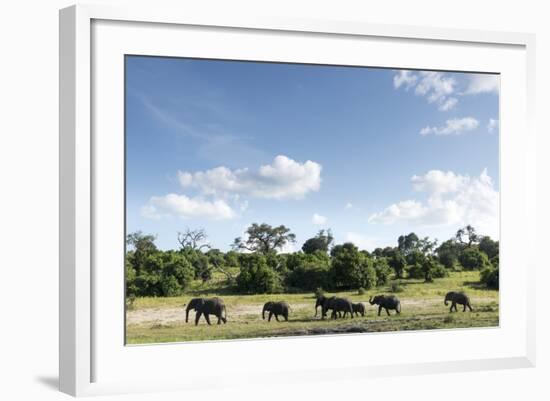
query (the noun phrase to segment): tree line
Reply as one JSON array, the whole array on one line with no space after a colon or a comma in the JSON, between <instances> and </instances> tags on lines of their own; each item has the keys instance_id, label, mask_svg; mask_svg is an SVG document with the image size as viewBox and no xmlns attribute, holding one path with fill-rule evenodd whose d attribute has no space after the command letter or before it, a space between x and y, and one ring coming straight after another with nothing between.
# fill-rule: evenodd
<instances>
[{"instance_id":1,"label":"tree line","mask_svg":"<svg viewBox=\"0 0 550 401\"><path fill-rule=\"evenodd\" d=\"M376 248L373 252L361 250L351 242L336 245L331 230L321 230L313 237L305 241L300 251L288 253L280 252L285 246L295 242L295 235L285 225L275 226L253 223L246 231L245 235L234 240L231 251L225 252L212 248L208 242L206 233L203 229L190 230L178 233L179 250L159 250L155 244L156 236L135 232L127 235L127 249L125 261L126 277L126 291L128 296L175 296L183 294L193 280L210 281L216 271L224 275L229 289L237 293L271 293L317 291L321 289L330 291L358 289L366 290L387 284L393 278L423 279L426 283L447 276L449 271L479 270L482 283L489 288L499 289L499 243L488 236L479 236L471 225L458 230L455 236L439 244L427 237L421 239L414 233L399 236L395 247Z\"/></svg>"}]
</instances>

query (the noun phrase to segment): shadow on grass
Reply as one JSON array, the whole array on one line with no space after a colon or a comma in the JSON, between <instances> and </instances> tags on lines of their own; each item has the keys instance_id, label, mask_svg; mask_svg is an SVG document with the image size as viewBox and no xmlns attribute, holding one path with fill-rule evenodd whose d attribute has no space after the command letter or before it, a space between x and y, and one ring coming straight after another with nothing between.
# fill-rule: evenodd
<instances>
[{"instance_id":1,"label":"shadow on grass","mask_svg":"<svg viewBox=\"0 0 550 401\"><path fill-rule=\"evenodd\" d=\"M474 289L493 291L499 291L487 287L486 285L478 281L464 281L463 283L463 287L464 286Z\"/></svg>"}]
</instances>

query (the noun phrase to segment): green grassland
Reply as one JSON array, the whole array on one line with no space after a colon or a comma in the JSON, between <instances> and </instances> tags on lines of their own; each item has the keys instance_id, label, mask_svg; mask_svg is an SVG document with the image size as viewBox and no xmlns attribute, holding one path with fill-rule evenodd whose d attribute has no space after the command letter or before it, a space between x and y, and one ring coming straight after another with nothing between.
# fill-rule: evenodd
<instances>
[{"instance_id":1,"label":"green grassland","mask_svg":"<svg viewBox=\"0 0 550 401\"><path fill-rule=\"evenodd\" d=\"M266 337L390 331L482 327L499 326L499 291L485 289L479 283L479 271L451 272L449 277L438 279L431 283L408 279L392 281L401 288L393 294L400 298L403 312L397 316L393 310L390 317L383 311L381 316L377 317L377 307L368 304L369 296L377 294L391 294L393 289L390 285L370 290L360 296L357 291L329 293L349 298L353 302L365 302L367 311L364 317L320 320L320 312L315 319L315 296L311 293L236 295L230 293L224 284L224 276L217 276L209 283L194 282L186 296L163 298L145 297L135 299L127 313L127 344L137 344ZM227 309L227 324L217 325L217 319L212 315L210 327L202 317L198 326L194 326L194 311L190 312L189 323L185 323L184 305L194 296L218 296L223 298ZM262 305L269 300L285 300L291 305L289 322L277 322L273 316L271 323L261 318ZM474 312L462 312L461 305L456 313L449 313L449 307L443 304L444 296L449 291L465 291L470 297Z\"/></svg>"}]
</instances>

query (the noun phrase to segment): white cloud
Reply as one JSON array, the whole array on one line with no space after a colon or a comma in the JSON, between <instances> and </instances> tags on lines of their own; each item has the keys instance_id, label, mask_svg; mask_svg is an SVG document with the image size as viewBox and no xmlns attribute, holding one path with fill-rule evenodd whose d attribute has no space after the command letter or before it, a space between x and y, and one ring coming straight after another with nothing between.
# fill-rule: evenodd
<instances>
[{"instance_id":1,"label":"white cloud","mask_svg":"<svg viewBox=\"0 0 550 401\"><path fill-rule=\"evenodd\" d=\"M196 187L204 194L222 196L236 194L259 198L272 199L302 199L308 192L320 190L322 165L309 160L304 163L297 162L283 155L275 156L271 164L263 165L256 171L252 171L247 168L232 170L223 166L208 170L191 173L178 171L178 177L180 184L184 187Z\"/></svg>"},{"instance_id":2,"label":"white cloud","mask_svg":"<svg viewBox=\"0 0 550 401\"><path fill-rule=\"evenodd\" d=\"M184 195L180 195L171 193L161 197L155 196L151 197L148 203L142 207L141 212L142 216L149 218L156 219L167 216L179 217L184 219L195 218L205 218L211 220L223 220L232 219L237 216L233 209L223 200L219 199L211 201L208 201L201 198L191 198Z\"/></svg>"},{"instance_id":3,"label":"white cloud","mask_svg":"<svg viewBox=\"0 0 550 401\"><path fill-rule=\"evenodd\" d=\"M380 246L377 240L372 238L367 237L362 234L354 232L346 232L345 242L351 242L355 245L360 249L363 249L368 251L372 251Z\"/></svg>"},{"instance_id":4,"label":"white cloud","mask_svg":"<svg viewBox=\"0 0 550 401\"><path fill-rule=\"evenodd\" d=\"M457 83L455 79L442 72L428 71L413 72L406 70L400 70L393 76L393 82L396 89L403 87L407 90L414 88L415 94L426 98L429 103L435 103L440 111L447 111L452 109L458 104L458 99L452 96L456 90Z\"/></svg>"},{"instance_id":5,"label":"white cloud","mask_svg":"<svg viewBox=\"0 0 550 401\"><path fill-rule=\"evenodd\" d=\"M345 206L345 209L349 209L353 208L353 204L351 202L347 202Z\"/></svg>"},{"instance_id":6,"label":"white cloud","mask_svg":"<svg viewBox=\"0 0 550 401\"><path fill-rule=\"evenodd\" d=\"M398 89L402 87L406 90L414 88L415 94L426 98L429 103L436 104L440 111L448 111L454 109L458 103L457 95L473 95L481 93L498 93L500 81L499 75L491 74L467 74L467 82L457 82L457 80L445 72L429 71L421 71L417 72L406 70L399 70L393 77L394 88Z\"/></svg>"},{"instance_id":7,"label":"white cloud","mask_svg":"<svg viewBox=\"0 0 550 401\"><path fill-rule=\"evenodd\" d=\"M412 175L411 182L414 190L418 192L425 192L437 195L459 191L468 181L468 177L456 174L452 171L444 172L440 170L431 170L423 176Z\"/></svg>"},{"instance_id":8,"label":"white cloud","mask_svg":"<svg viewBox=\"0 0 550 401\"><path fill-rule=\"evenodd\" d=\"M466 89L463 94L468 95L473 95L481 93L499 93L500 85L500 79L499 75L495 74L468 74L469 80L468 85Z\"/></svg>"},{"instance_id":9,"label":"white cloud","mask_svg":"<svg viewBox=\"0 0 550 401\"><path fill-rule=\"evenodd\" d=\"M456 118L447 120L444 126L437 127L427 126L420 130L420 134L424 136L430 134L443 136L446 135L459 135L465 132L475 130L479 125L479 121L472 117L459 118L461 119Z\"/></svg>"},{"instance_id":10,"label":"white cloud","mask_svg":"<svg viewBox=\"0 0 550 401\"><path fill-rule=\"evenodd\" d=\"M327 217L315 213L312 217L312 220L311 220L314 225L324 225L326 224L328 220Z\"/></svg>"},{"instance_id":11,"label":"white cloud","mask_svg":"<svg viewBox=\"0 0 550 401\"><path fill-rule=\"evenodd\" d=\"M495 128L497 131L499 127L499 121L498 119L494 119L490 118L487 127L489 133L490 133L494 132Z\"/></svg>"},{"instance_id":12,"label":"white cloud","mask_svg":"<svg viewBox=\"0 0 550 401\"><path fill-rule=\"evenodd\" d=\"M458 101L456 98L452 97L451 98L447 98L447 100L443 101L438 107L439 110L443 111L447 111L455 107L458 102Z\"/></svg>"},{"instance_id":13,"label":"white cloud","mask_svg":"<svg viewBox=\"0 0 550 401\"><path fill-rule=\"evenodd\" d=\"M412 87L417 83L418 77L410 71L408 70L400 70L393 78L394 87L397 89L404 85L406 90L410 89Z\"/></svg>"},{"instance_id":14,"label":"white cloud","mask_svg":"<svg viewBox=\"0 0 550 401\"><path fill-rule=\"evenodd\" d=\"M369 218L369 223L391 224L400 223L422 226L443 226L472 224L482 233L498 237L499 192L495 189L491 178L485 169L478 177L465 176L445 171L433 170L422 176L413 176L411 180L414 191L427 193L428 197L426 202L415 200L405 200L391 205L378 213L372 214Z\"/></svg>"}]
</instances>

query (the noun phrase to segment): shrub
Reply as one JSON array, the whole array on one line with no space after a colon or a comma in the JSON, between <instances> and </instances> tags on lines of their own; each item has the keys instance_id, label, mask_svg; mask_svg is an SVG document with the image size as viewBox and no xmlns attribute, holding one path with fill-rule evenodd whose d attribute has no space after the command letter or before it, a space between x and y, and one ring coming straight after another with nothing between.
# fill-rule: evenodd
<instances>
[{"instance_id":1,"label":"shrub","mask_svg":"<svg viewBox=\"0 0 550 401\"><path fill-rule=\"evenodd\" d=\"M483 269L480 274L480 282L484 284L489 288L498 290L499 288L499 268L488 267L484 269Z\"/></svg>"},{"instance_id":2,"label":"shrub","mask_svg":"<svg viewBox=\"0 0 550 401\"><path fill-rule=\"evenodd\" d=\"M282 289L280 278L267 264L265 256L253 253L253 254L239 254L240 273L236 278L237 287L241 292L250 293L269 293L280 292Z\"/></svg>"},{"instance_id":3,"label":"shrub","mask_svg":"<svg viewBox=\"0 0 550 401\"><path fill-rule=\"evenodd\" d=\"M408 266L407 271L408 277L411 278L417 279L422 278L424 277L424 273L422 267L420 263Z\"/></svg>"},{"instance_id":4,"label":"shrub","mask_svg":"<svg viewBox=\"0 0 550 401\"><path fill-rule=\"evenodd\" d=\"M360 253L357 247L351 243L344 243L346 244L334 246L331 252L332 260L330 274L331 284L336 288L345 288L345 289L362 287L366 289L369 289L375 286L377 282L376 272L373 266L372 259L364 254Z\"/></svg>"},{"instance_id":5,"label":"shrub","mask_svg":"<svg viewBox=\"0 0 550 401\"><path fill-rule=\"evenodd\" d=\"M211 279L213 274L213 269L208 256L199 251L190 249L182 252L184 256L191 264L194 270L194 275L196 279L199 279L205 282Z\"/></svg>"},{"instance_id":6,"label":"shrub","mask_svg":"<svg viewBox=\"0 0 550 401\"><path fill-rule=\"evenodd\" d=\"M288 274L286 281L288 286L299 288L303 290L310 291L314 290L317 288L327 288L329 285L329 269L325 267L304 265L296 268Z\"/></svg>"},{"instance_id":7,"label":"shrub","mask_svg":"<svg viewBox=\"0 0 550 401\"><path fill-rule=\"evenodd\" d=\"M459 256L459 260L461 264L465 269L470 270L475 270L482 269L489 266L489 261L487 256L485 253L474 247L470 247L465 249Z\"/></svg>"},{"instance_id":8,"label":"shrub","mask_svg":"<svg viewBox=\"0 0 550 401\"><path fill-rule=\"evenodd\" d=\"M366 291L364 288L360 287L357 292L358 295L365 295Z\"/></svg>"},{"instance_id":9,"label":"shrub","mask_svg":"<svg viewBox=\"0 0 550 401\"><path fill-rule=\"evenodd\" d=\"M373 266L376 273L376 286L381 286L387 284L389 281L392 271L385 257L381 257L374 260Z\"/></svg>"}]
</instances>

